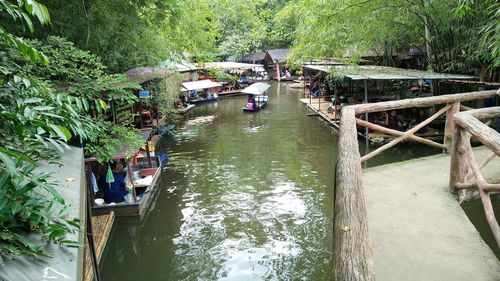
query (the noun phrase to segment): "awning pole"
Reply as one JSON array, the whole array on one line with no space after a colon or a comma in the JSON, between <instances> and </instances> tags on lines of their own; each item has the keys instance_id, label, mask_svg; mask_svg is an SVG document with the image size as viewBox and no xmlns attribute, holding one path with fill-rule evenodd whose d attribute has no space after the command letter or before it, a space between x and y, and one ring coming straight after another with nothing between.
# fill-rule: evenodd
<instances>
[{"instance_id":1,"label":"awning pole","mask_svg":"<svg viewBox=\"0 0 500 281\"><path fill-rule=\"evenodd\" d=\"M364 90L365 94L364 101L365 104L368 103L368 94L367 79L365 79L364 82ZM365 133L366 143L366 147L369 147L369 135L368 131L369 131L368 127L365 127ZM365 121L368 122L368 113L365 113Z\"/></svg>"},{"instance_id":2,"label":"awning pole","mask_svg":"<svg viewBox=\"0 0 500 281\"><path fill-rule=\"evenodd\" d=\"M133 198L135 203L137 203L137 198L135 188L133 185L132 177L132 173L130 165L130 161L128 159L127 162L127 170L129 177L130 184L132 185L132 192Z\"/></svg>"}]
</instances>

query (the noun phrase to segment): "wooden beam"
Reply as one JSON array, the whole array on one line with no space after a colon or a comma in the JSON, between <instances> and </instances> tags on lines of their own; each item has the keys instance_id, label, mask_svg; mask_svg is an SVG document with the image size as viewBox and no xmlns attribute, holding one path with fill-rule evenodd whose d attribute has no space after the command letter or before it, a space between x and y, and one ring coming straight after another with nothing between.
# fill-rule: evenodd
<instances>
[{"instance_id":1,"label":"wooden beam","mask_svg":"<svg viewBox=\"0 0 500 281\"><path fill-rule=\"evenodd\" d=\"M467 152L470 158L470 164L475 176L479 191L481 200L485 213L487 221L494 236L498 247L500 250L500 227L493 210L491 199L488 192L483 189L487 183L480 172L476 161L472 152L472 148L469 143L466 147Z\"/></svg>"},{"instance_id":2,"label":"wooden beam","mask_svg":"<svg viewBox=\"0 0 500 281\"><path fill-rule=\"evenodd\" d=\"M491 97L498 95L500 91L492 90L486 91L481 91L458 94L454 94L430 97L409 99L395 101L391 101L374 103L366 104L350 105L354 110L356 115L363 113L367 113L393 110L405 108L417 107L426 107L433 106L438 104L442 104L460 102L473 100L478 99L483 99Z\"/></svg>"},{"instance_id":3,"label":"wooden beam","mask_svg":"<svg viewBox=\"0 0 500 281\"><path fill-rule=\"evenodd\" d=\"M368 228L367 214L362 186L362 171L357 136L356 124L354 112L353 108L343 108L341 116L341 124L339 134L339 161L337 165L337 185L334 192L335 198L334 208L333 247L333 267L332 272L333 280L338 281L350 280L355 281L374 281L375 277L372 248L369 237Z\"/></svg>"},{"instance_id":4,"label":"wooden beam","mask_svg":"<svg viewBox=\"0 0 500 281\"><path fill-rule=\"evenodd\" d=\"M402 135L397 138L373 151L368 154L364 155L361 159L361 161L365 161L371 158L392 147L403 140L414 134L414 133L422 128L447 111L450 106L448 105L447 105L436 113L413 128L403 133Z\"/></svg>"},{"instance_id":5,"label":"wooden beam","mask_svg":"<svg viewBox=\"0 0 500 281\"><path fill-rule=\"evenodd\" d=\"M467 175L469 168L468 158L466 154L465 146L470 144L470 135L463 128L457 127L454 133L451 156L450 166L450 170L449 191L453 193L457 192L457 184L461 184L465 183Z\"/></svg>"},{"instance_id":6,"label":"wooden beam","mask_svg":"<svg viewBox=\"0 0 500 281\"><path fill-rule=\"evenodd\" d=\"M443 143L448 153L451 153L452 147L451 149L453 139L453 135L455 130L454 115L460 111L460 102L453 102L450 107L446 113L446 119L444 135L444 139Z\"/></svg>"},{"instance_id":7,"label":"wooden beam","mask_svg":"<svg viewBox=\"0 0 500 281\"><path fill-rule=\"evenodd\" d=\"M493 129L484 124L476 118L471 115L469 110L468 112L462 112L455 114L455 120L461 127L466 129L469 132L482 143L491 150L498 156L500 156L500 134Z\"/></svg>"},{"instance_id":8,"label":"wooden beam","mask_svg":"<svg viewBox=\"0 0 500 281\"><path fill-rule=\"evenodd\" d=\"M396 136L400 136L404 134L404 132L399 131L391 129L369 122L357 118L356 123L361 126L363 126L372 130ZM408 138L420 143L421 143L440 149L446 149L446 147L442 144L414 135L410 135Z\"/></svg>"},{"instance_id":9,"label":"wooden beam","mask_svg":"<svg viewBox=\"0 0 500 281\"><path fill-rule=\"evenodd\" d=\"M478 119L482 121L491 119L500 116L500 107L486 107L488 108L474 109L473 109L464 113L469 114Z\"/></svg>"}]
</instances>

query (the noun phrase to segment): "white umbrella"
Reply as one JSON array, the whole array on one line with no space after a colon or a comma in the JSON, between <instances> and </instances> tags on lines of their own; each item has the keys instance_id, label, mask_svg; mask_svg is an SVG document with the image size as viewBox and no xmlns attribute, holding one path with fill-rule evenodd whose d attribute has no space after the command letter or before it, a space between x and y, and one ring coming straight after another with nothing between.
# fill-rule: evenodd
<instances>
[{"instance_id":1,"label":"white umbrella","mask_svg":"<svg viewBox=\"0 0 500 281\"><path fill-rule=\"evenodd\" d=\"M247 87L240 92L243 93L254 95L261 95L271 86L268 84L260 82L257 82Z\"/></svg>"}]
</instances>

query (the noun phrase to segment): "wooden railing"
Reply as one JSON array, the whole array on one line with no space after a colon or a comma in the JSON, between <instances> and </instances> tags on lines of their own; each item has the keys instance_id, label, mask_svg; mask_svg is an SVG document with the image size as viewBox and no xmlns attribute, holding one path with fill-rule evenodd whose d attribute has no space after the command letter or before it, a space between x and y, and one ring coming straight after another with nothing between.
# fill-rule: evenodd
<instances>
[{"instance_id":1,"label":"wooden railing","mask_svg":"<svg viewBox=\"0 0 500 281\"><path fill-rule=\"evenodd\" d=\"M500 116L500 107L487 108L472 110L455 114L454 118L457 125L454 137L450 170L450 191L454 192L460 189L465 191L478 190L479 194L485 213L487 221L494 236L498 247L500 248L500 227L495 216L490 196L491 192L500 193L500 183L488 183L482 174L481 169L487 165L495 156L500 156L500 134L481 121L489 121ZM492 151L479 166L477 162L472 150L471 141L471 136L479 141Z\"/></svg>"},{"instance_id":2,"label":"wooden railing","mask_svg":"<svg viewBox=\"0 0 500 281\"><path fill-rule=\"evenodd\" d=\"M451 151L451 147L455 130L453 115L459 111L461 102L493 97L500 93L500 91L485 91L394 101L346 106L342 109L340 122L339 145L339 160L337 166L334 207L333 238L333 263L332 274L333 280L375 280L372 248L369 237L366 206L364 200L361 162L371 158L402 141L408 139ZM394 110L407 108L436 106L435 105L445 104L445 106L435 114L408 131L401 132L382 127L355 117L360 114ZM357 125L363 126L397 136L394 140L363 157L360 156L358 142ZM447 115L444 140L442 144L418 137L413 134L443 113Z\"/></svg>"}]
</instances>

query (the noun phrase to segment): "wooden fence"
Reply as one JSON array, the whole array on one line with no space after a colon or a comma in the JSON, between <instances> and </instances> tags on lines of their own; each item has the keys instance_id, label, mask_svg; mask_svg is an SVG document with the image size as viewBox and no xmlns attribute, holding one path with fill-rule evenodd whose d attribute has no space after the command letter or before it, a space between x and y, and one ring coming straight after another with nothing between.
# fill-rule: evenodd
<instances>
[{"instance_id":1,"label":"wooden fence","mask_svg":"<svg viewBox=\"0 0 500 281\"><path fill-rule=\"evenodd\" d=\"M333 280L344 281L349 280L370 281L375 279L372 248L369 237L366 207L364 200L361 163L404 140L409 139L448 151L452 150L453 139L457 134L455 122L461 126L463 121L452 117L461 110L460 102L489 98L500 94L500 90L496 91L492 90L440 96L346 106L342 109L340 122L339 145L339 161L336 168L337 172L335 191L333 234L333 251L334 255L332 273ZM362 114L410 108L427 107L445 105L433 115L405 133L380 126L360 119L356 117ZM359 151L357 129L358 125L389 134L394 135L395 139L361 158ZM443 114L446 114L445 136L442 144L413 135L419 130ZM497 155L500 150L500 138L495 138L489 141L482 142L494 148ZM481 183L484 193L499 186ZM471 111L472 116L493 116L488 110L487 113Z\"/></svg>"}]
</instances>

